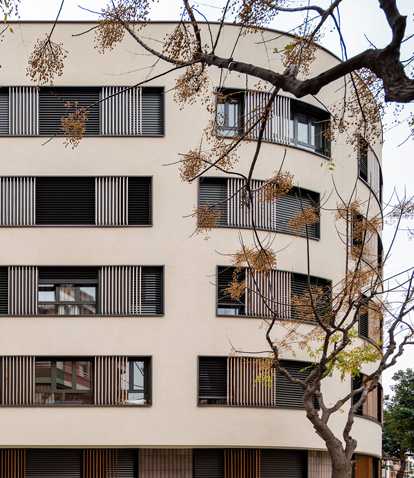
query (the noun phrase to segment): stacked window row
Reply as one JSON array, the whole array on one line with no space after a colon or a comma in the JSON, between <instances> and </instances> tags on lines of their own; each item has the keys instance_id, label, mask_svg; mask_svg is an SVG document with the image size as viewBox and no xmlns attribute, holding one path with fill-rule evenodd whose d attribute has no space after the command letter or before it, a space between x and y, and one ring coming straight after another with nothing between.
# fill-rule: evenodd
<instances>
[{"instance_id":1,"label":"stacked window row","mask_svg":"<svg viewBox=\"0 0 414 478\"><path fill-rule=\"evenodd\" d=\"M67 267L10 266L0 268L0 313L12 315L157 315L164 314L164 271L162 266L105 266L99 267L87 266L75 267L71 266Z\"/></svg>"},{"instance_id":2,"label":"stacked window row","mask_svg":"<svg viewBox=\"0 0 414 478\"><path fill-rule=\"evenodd\" d=\"M63 134L61 127L61 118L75 112L77 108L86 108L88 121L84 124L86 129L84 135L89 136L103 135L108 136L164 136L164 88L149 87L139 88L111 87L42 87L38 90L34 87L0 87L0 135L7 136L34 136L38 135L49 136Z\"/></svg>"},{"instance_id":3,"label":"stacked window row","mask_svg":"<svg viewBox=\"0 0 414 478\"><path fill-rule=\"evenodd\" d=\"M0 453L0 468L2 478L36 478L40 477L67 478L105 478L109 477L130 478L280 478L331 478L332 467L328 452L322 451L283 449L250 449L246 448L226 449L149 449L2 449ZM378 459L370 456L355 454L354 478L380 478L380 463Z\"/></svg>"}]
</instances>

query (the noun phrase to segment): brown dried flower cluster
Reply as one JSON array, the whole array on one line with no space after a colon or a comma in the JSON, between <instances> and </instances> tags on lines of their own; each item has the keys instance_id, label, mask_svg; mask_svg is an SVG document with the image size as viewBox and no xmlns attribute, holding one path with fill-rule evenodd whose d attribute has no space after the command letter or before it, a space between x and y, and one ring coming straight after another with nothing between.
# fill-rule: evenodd
<instances>
[{"instance_id":1,"label":"brown dried flower cluster","mask_svg":"<svg viewBox=\"0 0 414 478\"><path fill-rule=\"evenodd\" d=\"M98 51L102 53L107 49L112 50L117 43L122 41L125 34L125 28L130 26L133 22L144 22L136 27L142 28L148 19L150 0L119 0L116 2L111 2L106 8L102 9L101 17L98 22L98 27L95 39Z\"/></svg>"},{"instance_id":2,"label":"brown dried flower cluster","mask_svg":"<svg viewBox=\"0 0 414 478\"><path fill-rule=\"evenodd\" d=\"M245 280L241 281L239 279L239 275L235 272L234 271L232 280L229 284L228 288L225 289L225 293L226 293L230 296L232 300L236 300L239 301L244 293L245 293L246 286L246 282Z\"/></svg>"},{"instance_id":3,"label":"brown dried flower cluster","mask_svg":"<svg viewBox=\"0 0 414 478\"><path fill-rule=\"evenodd\" d=\"M207 239L209 238L208 234L211 230L217 226L217 224L220 219L221 213L214 205L203 205L194 209L193 217L195 217L197 221L197 227L196 232L197 234L201 233L205 234L205 238Z\"/></svg>"},{"instance_id":4,"label":"brown dried flower cluster","mask_svg":"<svg viewBox=\"0 0 414 478\"><path fill-rule=\"evenodd\" d=\"M414 198L409 198L411 199L406 199L402 200L395 206L392 209L387 216L387 220L390 224L400 219L409 220L414 218Z\"/></svg>"},{"instance_id":5,"label":"brown dried flower cluster","mask_svg":"<svg viewBox=\"0 0 414 478\"><path fill-rule=\"evenodd\" d=\"M252 248L243 246L243 248L235 253L232 258L232 262L237 268L241 268L245 266L249 267L252 271L256 271L262 274L265 274L276 268L277 263L276 254L271 248L266 248L256 247Z\"/></svg>"},{"instance_id":6,"label":"brown dried flower cluster","mask_svg":"<svg viewBox=\"0 0 414 478\"><path fill-rule=\"evenodd\" d=\"M50 84L52 87L55 76L62 76L64 64L68 52L62 48L62 44L57 44L51 41L50 36L45 36L47 37L43 40L38 39L33 51L29 59L26 76L30 76L31 80L39 85L44 84Z\"/></svg>"},{"instance_id":7,"label":"brown dried flower cluster","mask_svg":"<svg viewBox=\"0 0 414 478\"><path fill-rule=\"evenodd\" d=\"M382 137L381 119L384 113L384 109L383 100L381 96L382 88L382 80L380 80L370 71L365 69L351 74L352 76L347 79L346 89L351 92L346 101L346 112L343 106L339 104L330 108L331 118L330 124L325 133L326 137L331 141L335 140L337 134L346 133L347 135L346 142L354 146L355 152L361 147L361 136L368 144L379 140L377 139Z\"/></svg>"},{"instance_id":8,"label":"brown dried flower cluster","mask_svg":"<svg viewBox=\"0 0 414 478\"><path fill-rule=\"evenodd\" d=\"M179 168L180 172L180 177L182 181L186 182L190 182L201 172L204 165L208 162L206 157L204 153L199 150L190 150L187 154L186 153L180 162L181 163Z\"/></svg>"},{"instance_id":9,"label":"brown dried flower cluster","mask_svg":"<svg viewBox=\"0 0 414 478\"><path fill-rule=\"evenodd\" d=\"M301 235L305 235L308 227L319 222L319 209L313 206L309 206L308 208L298 211L294 216L289 222L289 228L297 234Z\"/></svg>"},{"instance_id":10,"label":"brown dried flower cluster","mask_svg":"<svg viewBox=\"0 0 414 478\"><path fill-rule=\"evenodd\" d=\"M197 45L196 41L190 29L190 26L180 23L171 34L166 37L164 41L163 53L169 57L175 60L177 65L181 64L183 62L191 60L192 54L195 50Z\"/></svg>"},{"instance_id":11,"label":"brown dried flower cluster","mask_svg":"<svg viewBox=\"0 0 414 478\"><path fill-rule=\"evenodd\" d=\"M311 285L309 290L304 291L301 295L292 295L292 305L295 315L296 320L308 322L315 322L319 319L323 324L327 325L331 323L331 311L330 294L320 286Z\"/></svg>"},{"instance_id":12,"label":"brown dried flower cluster","mask_svg":"<svg viewBox=\"0 0 414 478\"><path fill-rule=\"evenodd\" d=\"M236 21L247 29L246 31L255 31L261 27L268 25L275 17L277 13L276 7L281 6L286 2L276 0L271 2L268 0L242 0L234 2L233 7L233 13L237 10L237 14Z\"/></svg>"},{"instance_id":13,"label":"brown dried flower cluster","mask_svg":"<svg viewBox=\"0 0 414 478\"><path fill-rule=\"evenodd\" d=\"M260 190L258 196L258 200L262 202L271 202L280 198L291 190L294 176L290 172L286 171L279 171L271 178L266 180L264 184Z\"/></svg>"},{"instance_id":14,"label":"brown dried flower cluster","mask_svg":"<svg viewBox=\"0 0 414 478\"><path fill-rule=\"evenodd\" d=\"M315 59L317 51L319 47L316 43L320 37L319 33L313 36L312 35L302 30L297 33L291 43L286 46L282 54L281 60L285 68L288 68L292 66L296 67L297 74L301 74L304 78L308 75L310 66Z\"/></svg>"},{"instance_id":15,"label":"brown dried flower cluster","mask_svg":"<svg viewBox=\"0 0 414 478\"><path fill-rule=\"evenodd\" d=\"M206 103L208 100L208 78L206 70L202 65L197 64L193 64L186 67L184 74L179 76L176 81L174 96L174 100L180 105L180 109L183 109L186 104L190 105L195 104L198 98L202 97L202 103Z\"/></svg>"},{"instance_id":16,"label":"brown dried flower cluster","mask_svg":"<svg viewBox=\"0 0 414 478\"><path fill-rule=\"evenodd\" d=\"M86 130L86 126L85 124L88 119L87 116L87 108L79 108L76 101L74 105L75 111L76 112L70 113L66 116L61 118L61 129L65 134L66 137L65 142L65 146L71 145L73 149L78 145L84 134ZM73 106L68 102L64 105L69 109Z\"/></svg>"}]
</instances>

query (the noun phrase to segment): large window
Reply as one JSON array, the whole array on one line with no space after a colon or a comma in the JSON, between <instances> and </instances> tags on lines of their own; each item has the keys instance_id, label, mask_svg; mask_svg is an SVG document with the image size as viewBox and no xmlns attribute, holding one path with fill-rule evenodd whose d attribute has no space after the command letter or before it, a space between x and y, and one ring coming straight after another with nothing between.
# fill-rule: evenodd
<instances>
[{"instance_id":1,"label":"large window","mask_svg":"<svg viewBox=\"0 0 414 478\"><path fill-rule=\"evenodd\" d=\"M44 360L36 361L35 370L35 380L36 404L55 405L59 404L70 405L81 405L93 403L93 383L92 362L89 360Z\"/></svg>"},{"instance_id":2,"label":"large window","mask_svg":"<svg viewBox=\"0 0 414 478\"><path fill-rule=\"evenodd\" d=\"M330 114L310 105L306 105L305 103L292 100L291 105L290 131L291 139L291 144L297 147L328 156L329 154L329 143L326 136L326 132L330 119Z\"/></svg>"},{"instance_id":3,"label":"large window","mask_svg":"<svg viewBox=\"0 0 414 478\"><path fill-rule=\"evenodd\" d=\"M243 131L243 115L244 93L236 90L224 90L219 92L218 91L217 110L217 132L219 136L231 137L240 135Z\"/></svg>"},{"instance_id":4,"label":"large window","mask_svg":"<svg viewBox=\"0 0 414 478\"><path fill-rule=\"evenodd\" d=\"M151 403L150 396L150 361L147 359L130 359L127 364L126 370L127 392L127 403L139 405L147 405Z\"/></svg>"},{"instance_id":5,"label":"large window","mask_svg":"<svg viewBox=\"0 0 414 478\"><path fill-rule=\"evenodd\" d=\"M84 136L164 136L164 88L154 87L133 88L123 87L42 87L38 89L31 87L1 87L0 92L0 135L21 136L33 136L40 135L47 136L62 135L61 118L75 112L77 108L86 108L88 119L85 124Z\"/></svg>"}]
</instances>

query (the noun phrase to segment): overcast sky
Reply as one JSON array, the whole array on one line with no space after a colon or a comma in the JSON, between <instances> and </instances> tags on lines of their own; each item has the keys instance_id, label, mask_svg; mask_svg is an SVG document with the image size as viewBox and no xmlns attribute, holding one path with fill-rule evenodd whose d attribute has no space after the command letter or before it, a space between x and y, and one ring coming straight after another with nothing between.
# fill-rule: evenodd
<instances>
[{"instance_id":1,"label":"overcast sky","mask_svg":"<svg viewBox=\"0 0 414 478\"><path fill-rule=\"evenodd\" d=\"M385 119L385 140L383 152L384 196L385 200L391 196L395 187L401 197L404 193L408 196L414 195L414 140L408 139L409 129L406 120L414 110L413 105L408 105L400 115L400 126L391 127L392 115L388 114ZM378 5L378 0L344 0L341 12L341 24L347 45L349 56L369 47L369 42L378 47L384 46L390 39L390 31L383 14ZM61 0L22 0L19 10L21 20L54 20L61 4ZM96 13L104 6L105 2L101 0L65 0L60 20L96 20ZM405 233L401 233L386 274L388 276L414 263L414 241L408 241ZM178 0L161 0L153 6L150 17L153 20L176 20L180 18L182 1ZM207 0L197 3L200 11L210 20L218 20L221 10L222 0ZM413 18L414 4L413 0L398 0L399 11L408 16L407 35L414 34ZM384 379L387 391L391 375L400 368L414 367L414 346L399 362L394 370L385 374ZM334 33L327 31L322 44L340 57L341 53L337 37ZM279 24L277 18L270 26L276 29L287 31L298 23L297 18L288 24L284 16L283 25ZM414 39L404 44L403 57L408 58L414 52ZM385 249L391 233L386 229L383 234Z\"/></svg>"}]
</instances>

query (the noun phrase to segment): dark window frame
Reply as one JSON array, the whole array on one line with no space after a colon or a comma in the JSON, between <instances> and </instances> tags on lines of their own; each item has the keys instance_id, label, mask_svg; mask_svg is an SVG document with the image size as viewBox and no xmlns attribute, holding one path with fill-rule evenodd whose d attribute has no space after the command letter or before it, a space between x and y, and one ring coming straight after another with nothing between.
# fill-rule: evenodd
<instances>
[{"instance_id":1,"label":"dark window frame","mask_svg":"<svg viewBox=\"0 0 414 478\"><path fill-rule=\"evenodd\" d=\"M128 382L129 386L127 390L128 398L128 405L144 406L148 406L152 405L152 357L143 357L128 357L128 377L134 376L135 369L134 368L134 364L137 362L143 362L144 366L143 375L143 384L142 390L134 387L134 383L129 378ZM130 401L129 398L130 394L135 394L138 393L142 393L143 398L141 399L146 403L135 403L134 401Z\"/></svg>"},{"instance_id":2,"label":"dark window frame","mask_svg":"<svg viewBox=\"0 0 414 478\"><path fill-rule=\"evenodd\" d=\"M229 138L240 136L244 133L244 100L245 92L244 90L230 89L216 90L216 97L217 101L216 106L217 109L216 118L217 135L220 137ZM235 111L233 114L235 121L233 125L228 126L228 120L230 117L230 107L235 104Z\"/></svg>"}]
</instances>

